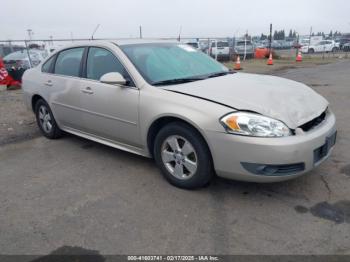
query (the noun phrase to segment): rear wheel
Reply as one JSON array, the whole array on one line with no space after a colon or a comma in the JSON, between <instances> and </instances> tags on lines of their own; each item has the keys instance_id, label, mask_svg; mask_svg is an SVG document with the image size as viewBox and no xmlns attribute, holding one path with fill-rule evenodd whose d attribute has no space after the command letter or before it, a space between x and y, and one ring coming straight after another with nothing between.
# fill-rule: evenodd
<instances>
[{"instance_id":1,"label":"rear wheel","mask_svg":"<svg viewBox=\"0 0 350 262\"><path fill-rule=\"evenodd\" d=\"M308 53L312 54L316 51L312 48L310 48L308 51Z\"/></svg>"},{"instance_id":2,"label":"rear wheel","mask_svg":"<svg viewBox=\"0 0 350 262\"><path fill-rule=\"evenodd\" d=\"M51 110L49 106L43 99L40 99L36 102L35 107L35 111L37 123L39 127L39 128L44 136L51 139L55 139L60 137L62 136L62 132L59 128L55 120Z\"/></svg>"},{"instance_id":3,"label":"rear wheel","mask_svg":"<svg viewBox=\"0 0 350 262\"><path fill-rule=\"evenodd\" d=\"M209 149L205 141L198 132L188 125L181 122L174 122L162 128L156 136L154 148L154 154L157 165L161 170L165 178L172 184L181 188L192 189L202 187L210 181L213 175L212 161Z\"/></svg>"}]
</instances>

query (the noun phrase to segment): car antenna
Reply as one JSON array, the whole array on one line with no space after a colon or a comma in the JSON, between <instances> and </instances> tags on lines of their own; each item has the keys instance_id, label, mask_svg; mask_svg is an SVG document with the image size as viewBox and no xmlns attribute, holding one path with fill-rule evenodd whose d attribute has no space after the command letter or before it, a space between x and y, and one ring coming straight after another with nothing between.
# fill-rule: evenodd
<instances>
[{"instance_id":1,"label":"car antenna","mask_svg":"<svg viewBox=\"0 0 350 262\"><path fill-rule=\"evenodd\" d=\"M94 35L100 26L100 24L97 24L97 25L94 30L91 36L91 40L94 40Z\"/></svg>"}]
</instances>

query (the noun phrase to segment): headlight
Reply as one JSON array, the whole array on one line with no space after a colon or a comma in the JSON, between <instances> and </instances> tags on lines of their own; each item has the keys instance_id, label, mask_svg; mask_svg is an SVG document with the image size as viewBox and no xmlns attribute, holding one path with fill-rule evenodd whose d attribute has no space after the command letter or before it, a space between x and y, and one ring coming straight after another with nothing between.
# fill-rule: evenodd
<instances>
[{"instance_id":1,"label":"headlight","mask_svg":"<svg viewBox=\"0 0 350 262\"><path fill-rule=\"evenodd\" d=\"M293 135L291 131L283 122L267 117L258 114L243 112L236 112L227 115L221 118L220 121L228 132L230 133L249 136L262 137L280 137Z\"/></svg>"}]
</instances>

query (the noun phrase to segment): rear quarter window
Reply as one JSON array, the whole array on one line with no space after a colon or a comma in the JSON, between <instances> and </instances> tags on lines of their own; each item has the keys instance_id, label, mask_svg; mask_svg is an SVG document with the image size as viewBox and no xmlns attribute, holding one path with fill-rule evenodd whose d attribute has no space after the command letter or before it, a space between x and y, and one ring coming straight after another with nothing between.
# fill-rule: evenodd
<instances>
[{"instance_id":1,"label":"rear quarter window","mask_svg":"<svg viewBox=\"0 0 350 262\"><path fill-rule=\"evenodd\" d=\"M43 64L42 68L42 72L47 73L51 73L53 68L53 64L55 60L55 57L57 56L54 56L52 57Z\"/></svg>"}]
</instances>

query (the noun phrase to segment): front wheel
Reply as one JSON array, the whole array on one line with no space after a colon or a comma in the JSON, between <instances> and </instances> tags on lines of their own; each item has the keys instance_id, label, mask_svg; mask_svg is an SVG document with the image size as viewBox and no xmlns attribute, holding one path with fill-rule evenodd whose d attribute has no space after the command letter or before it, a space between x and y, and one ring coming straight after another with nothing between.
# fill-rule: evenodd
<instances>
[{"instance_id":1,"label":"front wheel","mask_svg":"<svg viewBox=\"0 0 350 262\"><path fill-rule=\"evenodd\" d=\"M55 120L51 110L48 104L42 99L39 99L35 105L35 113L38 126L44 136L48 138L53 139L59 138L62 134L62 132L58 126Z\"/></svg>"},{"instance_id":2,"label":"front wheel","mask_svg":"<svg viewBox=\"0 0 350 262\"><path fill-rule=\"evenodd\" d=\"M200 188L209 183L213 175L213 172L211 156L209 149L205 141L197 131L188 125L181 122L174 122L162 128L155 138L154 154L157 165L161 170L165 178L172 184L178 187L188 189Z\"/></svg>"}]
</instances>

